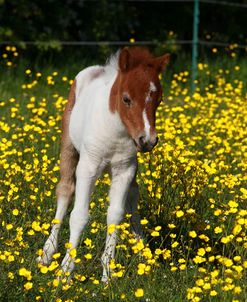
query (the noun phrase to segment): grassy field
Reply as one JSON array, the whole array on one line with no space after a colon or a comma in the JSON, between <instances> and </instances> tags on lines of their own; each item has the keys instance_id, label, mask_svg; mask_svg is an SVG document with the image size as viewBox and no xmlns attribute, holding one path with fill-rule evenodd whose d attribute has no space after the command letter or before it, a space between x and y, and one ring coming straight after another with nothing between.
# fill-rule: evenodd
<instances>
[{"instance_id":1,"label":"grassy field","mask_svg":"<svg viewBox=\"0 0 247 302\"><path fill-rule=\"evenodd\" d=\"M100 260L106 234L106 214L110 181L108 175L103 175L97 183L90 205L90 221L81 239L76 258L77 265L74 276L70 284L56 282L61 271L59 267L69 236L67 216L62 229L59 250L49 267L38 265L35 260L40 253L49 232L56 208L55 187L59 178L59 142L61 117L73 76L88 63L66 61L63 67L55 67L50 64L39 68L33 63L22 59L15 48L8 47L1 55L0 68L0 110L1 114L0 165L0 301L100 301L169 301L247 301L247 234L247 210L246 206L247 192L247 97L246 92L247 62L232 56L223 58L219 56L209 62L201 62L198 66L198 85L194 94L190 93L190 73L185 68L187 62L172 64L163 80L165 97L157 113L157 126L160 142L151 154L138 154L139 164L138 181L140 185L140 210L145 237L144 242L135 242L129 231L129 216L120 227L116 261L111 263L114 277L108 285L100 283L102 270Z\"/></svg>"}]
</instances>

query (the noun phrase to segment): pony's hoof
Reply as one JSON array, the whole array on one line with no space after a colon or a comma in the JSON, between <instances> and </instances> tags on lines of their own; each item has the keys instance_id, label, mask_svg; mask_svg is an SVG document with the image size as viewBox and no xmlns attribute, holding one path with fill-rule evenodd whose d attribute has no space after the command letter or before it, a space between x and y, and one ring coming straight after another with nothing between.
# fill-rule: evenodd
<instances>
[{"instance_id":1,"label":"pony's hoof","mask_svg":"<svg viewBox=\"0 0 247 302\"><path fill-rule=\"evenodd\" d=\"M36 262L39 264L43 265L47 265L46 266L50 264L51 261L47 256L43 255L44 256L40 256L36 258Z\"/></svg>"},{"instance_id":2,"label":"pony's hoof","mask_svg":"<svg viewBox=\"0 0 247 302\"><path fill-rule=\"evenodd\" d=\"M109 284L109 278L108 277L103 275L101 279L102 283L107 284Z\"/></svg>"}]
</instances>

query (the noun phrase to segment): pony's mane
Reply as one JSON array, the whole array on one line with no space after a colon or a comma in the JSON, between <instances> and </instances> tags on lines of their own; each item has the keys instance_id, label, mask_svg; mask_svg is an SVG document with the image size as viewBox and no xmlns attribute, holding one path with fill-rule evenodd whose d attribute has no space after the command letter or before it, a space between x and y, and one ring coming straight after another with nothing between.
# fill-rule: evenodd
<instances>
[{"instance_id":1,"label":"pony's mane","mask_svg":"<svg viewBox=\"0 0 247 302\"><path fill-rule=\"evenodd\" d=\"M118 62L120 51L119 49L117 52L113 54L108 58L106 62L105 67L107 67L111 69L118 70Z\"/></svg>"}]
</instances>

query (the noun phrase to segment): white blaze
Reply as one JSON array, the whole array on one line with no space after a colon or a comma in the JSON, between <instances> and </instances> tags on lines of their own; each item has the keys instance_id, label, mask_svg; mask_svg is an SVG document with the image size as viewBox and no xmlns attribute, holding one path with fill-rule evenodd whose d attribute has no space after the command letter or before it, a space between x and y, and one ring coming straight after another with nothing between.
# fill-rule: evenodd
<instances>
[{"instance_id":1,"label":"white blaze","mask_svg":"<svg viewBox=\"0 0 247 302\"><path fill-rule=\"evenodd\" d=\"M154 83L152 82L150 82L150 89L149 87L150 92L156 92L157 90L157 89Z\"/></svg>"},{"instance_id":2,"label":"white blaze","mask_svg":"<svg viewBox=\"0 0 247 302\"><path fill-rule=\"evenodd\" d=\"M145 134L147 139L150 139L150 125L149 121L147 117L146 111L144 108L143 113L144 129Z\"/></svg>"},{"instance_id":3,"label":"white blaze","mask_svg":"<svg viewBox=\"0 0 247 302\"><path fill-rule=\"evenodd\" d=\"M149 86L149 90L146 96L145 102L147 103L152 101L151 96L151 92L156 92L157 90L157 89L154 83L151 81Z\"/></svg>"},{"instance_id":4,"label":"white blaze","mask_svg":"<svg viewBox=\"0 0 247 302\"><path fill-rule=\"evenodd\" d=\"M145 136L146 134L146 139L150 139L150 129L151 127L149 121L147 117L146 109L144 107L143 114L144 128ZM152 101L151 94L151 92L156 92L157 90L157 88L153 82L151 81L149 86L149 90L146 97L145 102L147 103Z\"/></svg>"}]
</instances>

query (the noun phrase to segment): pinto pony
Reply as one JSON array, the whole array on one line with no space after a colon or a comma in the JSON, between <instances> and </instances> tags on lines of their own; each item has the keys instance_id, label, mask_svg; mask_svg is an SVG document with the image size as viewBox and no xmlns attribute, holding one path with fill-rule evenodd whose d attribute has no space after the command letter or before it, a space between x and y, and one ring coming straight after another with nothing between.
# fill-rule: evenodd
<instances>
[{"instance_id":1,"label":"pinto pony","mask_svg":"<svg viewBox=\"0 0 247 302\"><path fill-rule=\"evenodd\" d=\"M75 204L70 216L70 236L69 240L73 249L77 247L80 236L88 221L90 197L95 181L106 167L111 175L110 202L107 214L107 225L119 225L126 212L131 214L131 229L137 238L142 238L142 233L137 206L139 192L136 180L137 164L137 151L148 152L152 150L157 143L158 139L155 129L155 113L162 96L162 90L159 80L159 75L165 68L169 60L168 53L160 57L155 57L145 48L131 47L133 48L124 48L111 57L106 66L91 66L81 71L77 76L71 88L68 101L62 118L62 134L60 168L61 179L56 188L57 200L57 208L55 218L60 222L52 227L50 235L43 248L43 255L37 259L41 264L48 264L51 260L58 247L58 236L61 225L68 208L72 196L75 191ZM117 235L117 229L111 234L107 233L105 248L102 256L103 272L102 281L107 281L110 274L109 265L110 260L114 258ZM63 272L73 272L74 262L70 254L71 249L69 247L62 263Z\"/></svg>"}]
</instances>

